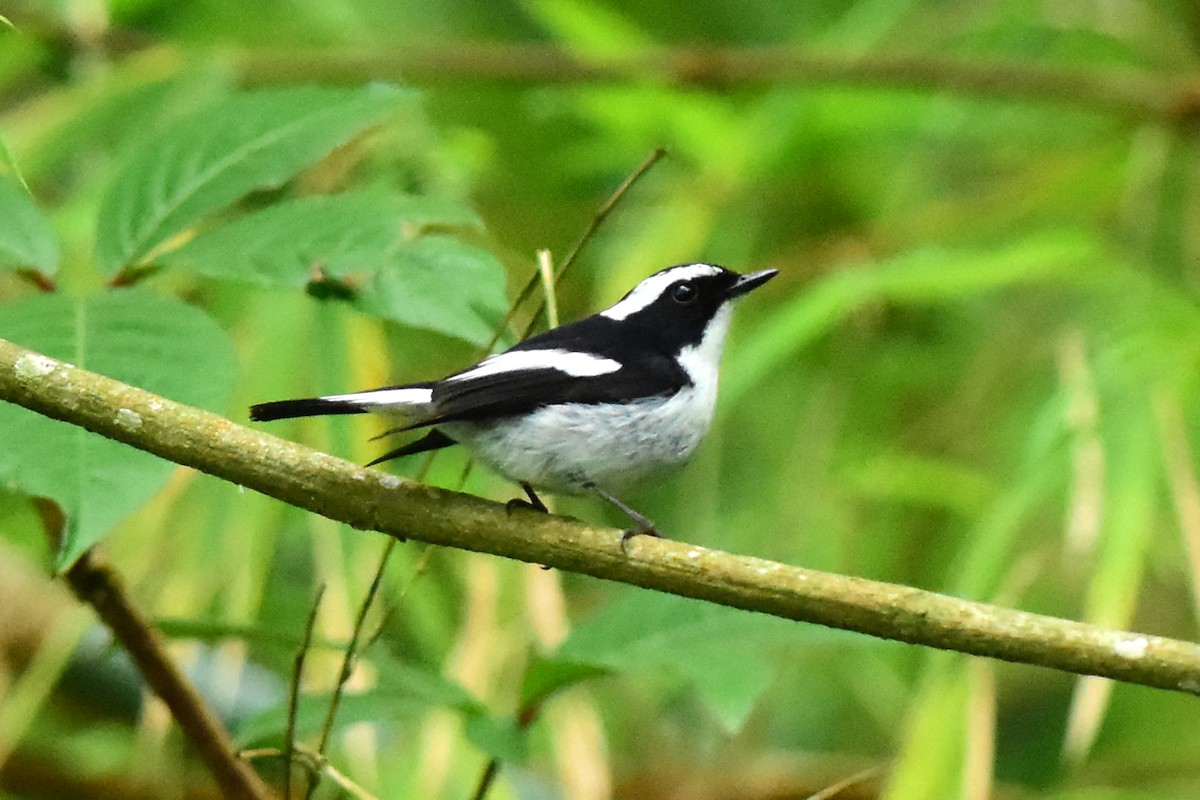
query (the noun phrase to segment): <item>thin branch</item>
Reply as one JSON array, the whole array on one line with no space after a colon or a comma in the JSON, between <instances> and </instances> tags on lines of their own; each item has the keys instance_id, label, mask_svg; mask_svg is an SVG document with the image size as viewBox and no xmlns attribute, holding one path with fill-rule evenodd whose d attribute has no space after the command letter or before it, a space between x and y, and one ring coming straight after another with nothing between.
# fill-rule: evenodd
<instances>
[{"instance_id":1,"label":"thin branch","mask_svg":"<svg viewBox=\"0 0 1200 800\"><path fill-rule=\"evenodd\" d=\"M575 263L584 246L593 238L601 226L634 185L660 160L667 155L667 149L658 146L647 157L625 180L600 207L588 227L554 272L553 279L547 287L548 291L554 289L562 280L568 271ZM550 297L547 293L542 298L532 315L529 323L524 331L523 339L530 335L547 306ZM537 275L530 279L536 281Z\"/></svg>"},{"instance_id":2,"label":"thin branch","mask_svg":"<svg viewBox=\"0 0 1200 800\"><path fill-rule=\"evenodd\" d=\"M376 530L391 536L496 555L744 609L922 645L1200 695L1200 644L1106 629L1077 622L953 598L909 587L805 569L668 540L635 538L627 556L620 551L620 531L520 509L508 513L502 504L404 480L235 424L215 414L185 406L0 340L0 398L361 529Z\"/></svg>"},{"instance_id":3,"label":"thin branch","mask_svg":"<svg viewBox=\"0 0 1200 800\"><path fill-rule=\"evenodd\" d=\"M870 767L835 783L807 797L806 800L833 800L846 789L873 781L882 775L890 768L890 764L885 763Z\"/></svg>"},{"instance_id":4,"label":"thin branch","mask_svg":"<svg viewBox=\"0 0 1200 800\"><path fill-rule=\"evenodd\" d=\"M536 257L538 272L538 277L541 281L546 312L546 325L550 330L559 326L559 319L557 297L555 290L556 280L552 254L547 248L537 251Z\"/></svg>"},{"instance_id":5,"label":"thin branch","mask_svg":"<svg viewBox=\"0 0 1200 800\"><path fill-rule=\"evenodd\" d=\"M471 800L485 800L486 797L498 774L501 763L499 759L493 756L489 760L480 776L475 789L471 796Z\"/></svg>"},{"instance_id":6,"label":"thin branch","mask_svg":"<svg viewBox=\"0 0 1200 800\"><path fill-rule=\"evenodd\" d=\"M962 95L1070 105L1138 121L1194 122L1200 112L1200 80L1193 74L1156 74L1143 71L1070 67L1024 61L974 60L933 56L860 55L807 51L789 46L742 48L711 46L654 49L630 54L585 56L572 54L559 46L533 43L440 42L428 44L411 43L373 50L285 51L243 51L234 58L243 83L254 84L313 79L355 82L392 78L411 83L457 83L480 80L543 84L660 82L718 88L793 84L816 85L849 85L921 92L949 92Z\"/></svg>"},{"instance_id":7,"label":"thin branch","mask_svg":"<svg viewBox=\"0 0 1200 800\"><path fill-rule=\"evenodd\" d=\"M665 147L656 147L646 158L614 191L598 210L591 222L574 246L564 258L555 275L554 284L559 283L569 268L573 266L582 250L593 237L632 187L640 180L668 153Z\"/></svg>"},{"instance_id":8,"label":"thin branch","mask_svg":"<svg viewBox=\"0 0 1200 800\"><path fill-rule=\"evenodd\" d=\"M268 800L274 796L268 787L251 767L237 757L235 748L227 731L168 656L156 631L148 625L134 606L117 574L94 550L89 550L66 572L66 578L77 597L92 606L128 654L151 689L165 702L187 738L209 770L225 797L243 800Z\"/></svg>"},{"instance_id":9,"label":"thin branch","mask_svg":"<svg viewBox=\"0 0 1200 800\"><path fill-rule=\"evenodd\" d=\"M574 263L585 245L592 239L599 228L626 194L668 151L660 146L650 153L647 157L614 191L598 210L589 225L555 272L551 286L557 285ZM511 304L485 348L485 354L491 352L501 337L519 308L526 302L542 279L540 268L532 274ZM523 332L522 338L527 338L536 326L546 306L547 301L543 298Z\"/></svg>"},{"instance_id":10,"label":"thin branch","mask_svg":"<svg viewBox=\"0 0 1200 800\"><path fill-rule=\"evenodd\" d=\"M292 765L296 741L296 730L300 691L305 662L311 646L316 622L325 589L323 583L317 591L308 614L302 640L294 658L289 696L283 753L284 767L284 800L291 800L292 772Z\"/></svg>"},{"instance_id":11,"label":"thin branch","mask_svg":"<svg viewBox=\"0 0 1200 800\"><path fill-rule=\"evenodd\" d=\"M359 800L379 800L347 776L339 771L327 760L323 754L296 743L293 754L294 760L300 763L310 775L322 774L328 777L349 795ZM261 748L241 751L241 756L249 761L263 758L279 758L285 755L282 751L276 748Z\"/></svg>"},{"instance_id":12,"label":"thin branch","mask_svg":"<svg viewBox=\"0 0 1200 800\"><path fill-rule=\"evenodd\" d=\"M345 649L338 679L331 698L321 732L317 752L323 759L329 742L345 687L353 673L355 660L359 654L359 645L364 631L366 618L380 588L386 567L397 541L394 537L387 542L368 591L358 609L350 640ZM305 798L311 798L316 788L316 781L310 780Z\"/></svg>"}]
</instances>

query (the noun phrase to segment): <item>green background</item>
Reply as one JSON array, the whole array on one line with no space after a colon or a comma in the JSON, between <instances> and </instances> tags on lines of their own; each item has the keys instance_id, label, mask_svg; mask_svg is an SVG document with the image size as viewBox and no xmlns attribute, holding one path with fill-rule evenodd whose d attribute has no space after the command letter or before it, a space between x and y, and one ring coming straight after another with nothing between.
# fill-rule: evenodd
<instances>
[{"instance_id":1,"label":"green background","mask_svg":"<svg viewBox=\"0 0 1200 800\"><path fill-rule=\"evenodd\" d=\"M244 422L249 403L428 379L469 364L535 268L539 248L561 261L617 186L658 146L670 152L624 197L557 288L555 308L564 321L594 312L664 265L701 260L782 274L740 306L727 349L717 423L700 453L681 475L630 500L674 539L1153 634L1195 640L1200 541L1196 451L1200 341L1200 168L1196 135L1200 13L1192 3L862 0L858 2L340 1L10 1L0 24L0 336ZM838 797L1146 800L1200 796L1200 723L1194 698L945 654L765 618L489 558L407 545L395 549L366 629L378 633L355 673L328 752L336 768L379 798L469 798L490 756L504 761L493 798L800 798L869 770ZM216 797L167 715L142 698L135 674L48 574L100 540L143 610L164 628L175 654L245 745L279 746L291 664L316 587L326 586L299 719L302 741L313 745L356 612L378 564L384 542L6 406L0 421L0 797ZM363 463L381 452L380 423L358 418L281 423L268 430ZM389 468L505 501L515 489L449 452ZM65 547L53 552L31 495L49 498L66 514ZM569 498L556 507L582 519L622 523L603 503ZM513 720L533 700L545 700L528 731ZM533 312L525 305L502 339L512 343ZM344 796L326 779L316 796Z\"/></svg>"}]
</instances>

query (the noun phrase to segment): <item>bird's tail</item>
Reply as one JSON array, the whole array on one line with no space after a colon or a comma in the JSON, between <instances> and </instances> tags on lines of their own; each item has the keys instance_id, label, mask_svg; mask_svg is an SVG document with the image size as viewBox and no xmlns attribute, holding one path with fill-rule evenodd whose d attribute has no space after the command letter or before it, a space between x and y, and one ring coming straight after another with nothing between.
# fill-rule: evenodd
<instances>
[{"instance_id":1,"label":"bird's tail","mask_svg":"<svg viewBox=\"0 0 1200 800\"><path fill-rule=\"evenodd\" d=\"M361 405L322 398L303 398L262 403L250 406L250 420L262 422L299 417L360 413L364 413L369 410Z\"/></svg>"},{"instance_id":2,"label":"bird's tail","mask_svg":"<svg viewBox=\"0 0 1200 800\"><path fill-rule=\"evenodd\" d=\"M250 418L255 421L267 421L310 416L350 414L372 412L394 415L406 420L417 420L428 413L431 402L431 389L429 385L416 384L357 393L267 402L250 406Z\"/></svg>"}]
</instances>

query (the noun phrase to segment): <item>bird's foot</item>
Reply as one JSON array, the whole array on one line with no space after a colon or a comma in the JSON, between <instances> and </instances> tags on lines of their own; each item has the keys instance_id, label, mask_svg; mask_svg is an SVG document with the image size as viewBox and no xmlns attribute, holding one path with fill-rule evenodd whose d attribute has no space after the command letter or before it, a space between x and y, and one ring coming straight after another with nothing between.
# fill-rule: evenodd
<instances>
[{"instance_id":1,"label":"bird's foot","mask_svg":"<svg viewBox=\"0 0 1200 800\"><path fill-rule=\"evenodd\" d=\"M652 524L647 526L638 526L627 529L623 531L620 541L620 548L623 554L628 554L627 547L629 541L638 536L649 536L655 538L664 538L662 534Z\"/></svg>"},{"instance_id":2,"label":"bird's foot","mask_svg":"<svg viewBox=\"0 0 1200 800\"><path fill-rule=\"evenodd\" d=\"M543 513L548 513L548 509L543 505L533 503L523 498L512 498L505 503L506 510L511 514L516 509L523 509Z\"/></svg>"},{"instance_id":3,"label":"bird's foot","mask_svg":"<svg viewBox=\"0 0 1200 800\"><path fill-rule=\"evenodd\" d=\"M549 513L549 509L538 496L529 483L522 482L521 485L526 493L528 500L519 498L510 499L506 504L506 508L509 514L516 508L522 508L544 513Z\"/></svg>"}]
</instances>

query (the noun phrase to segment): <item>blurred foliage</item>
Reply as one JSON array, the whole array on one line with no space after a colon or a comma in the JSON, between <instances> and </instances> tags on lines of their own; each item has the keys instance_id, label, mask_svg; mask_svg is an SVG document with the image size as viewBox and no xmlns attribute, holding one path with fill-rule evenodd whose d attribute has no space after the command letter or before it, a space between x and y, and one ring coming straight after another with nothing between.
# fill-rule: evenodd
<instances>
[{"instance_id":1,"label":"blurred foliage","mask_svg":"<svg viewBox=\"0 0 1200 800\"><path fill-rule=\"evenodd\" d=\"M1164 635L1195 640L1200 534L1197 482L1200 220L1195 98L1183 90L1200 56L1200 10L1180 0L747 2L271 0L12 0L0 23L0 335L244 422L248 403L430 378L469 363L534 269L535 250L566 254L609 193L658 145L671 153L625 198L557 290L564 319L590 313L663 265L698 259L783 274L741 308L730 340L717 428L686 472L634 501L674 536L705 545ZM490 757L504 762L490 797L802 797L876 765L884 768L838 797L1084 800L1195 798L1200 792L1200 728L1189 697L997 664L790 624L488 558L403 544L390 561L328 753L336 767L379 798L469 797ZM303 685L299 733L313 745L354 619L379 562L384 542L11 408L0 411L0 797L215 796L159 706L139 700L128 663L89 633L47 572L101 539L142 605L172 638L172 651L246 744L281 746L290 669L316 585L327 586ZM287 422L271 430L361 462L378 454L379 423L357 418ZM400 473L506 500L513 489L451 452L395 464ZM761 55L757 79L713 80L747 53ZM46 544L47 505L67 515L65 549ZM1141 112L1100 100L1139 77ZM559 507L582 518L615 520L600 504L574 499ZM692 70L651 69L641 57L678 51ZM989 89L957 80L968 69L997 69ZM868 69L899 60L889 80ZM317 797L343 795L326 779ZM796 68L789 51L818 59Z\"/></svg>"}]
</instances>

